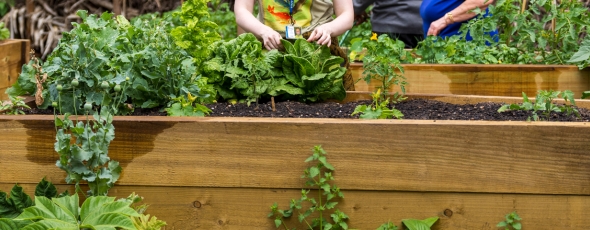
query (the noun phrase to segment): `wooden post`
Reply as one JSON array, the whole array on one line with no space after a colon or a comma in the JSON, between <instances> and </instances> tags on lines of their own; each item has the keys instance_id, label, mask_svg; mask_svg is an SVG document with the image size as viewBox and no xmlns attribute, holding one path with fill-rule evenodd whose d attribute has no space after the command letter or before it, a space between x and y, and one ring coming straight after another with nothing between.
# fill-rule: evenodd
<instances>
[{"instance_id":1,"label":"wooden post","mask_svg":"<svg viewBox=\"0 0 590 230\"><path fill-rule=\"evenodd\" d=\"M21 35L24 36L23 39L30 39L31 37L31 24L32 24L31 20L31 16L33 13L35 9L35 7L34 0L26 0L26 10L25 21L26 19L25 26L25 34Z\"/></svg>"},{"instance_id":2,"label":"wooden post","mask_svg":"<svg viewBox=\"0 0 590 230\"><path fill-rule=\"evenodd\" d=\"M113 13L116 15L120 15L121 13L121 0L113 0Z\"/></svg>"}]
</instances>

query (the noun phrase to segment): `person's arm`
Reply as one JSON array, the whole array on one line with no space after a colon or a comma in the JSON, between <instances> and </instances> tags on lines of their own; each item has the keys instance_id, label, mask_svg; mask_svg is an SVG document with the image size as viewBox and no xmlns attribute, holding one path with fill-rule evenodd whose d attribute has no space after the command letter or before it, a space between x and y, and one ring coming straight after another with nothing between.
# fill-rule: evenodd
<instances>
[{"instance_id":1,"label":"person's arm","mask_svg":"<svg viewBox=\"0 0 590 230\"><path fill-rule=\"evenodd\" d=\"M235 2L234 8L236 19L236 24L246 32L252 33L257 37L262 40L265 48L269 50L273 49L277 49L282 46L281 41L282 38L280 34L271 28L265 25L253 16L252 12L253 12L255 0L239 0Z\"/></svg>"},{"instance_id":2,"label":"person's arm","mask_svg":"<svg viewBox=\"0 0 590 230\"><path fill-rule=\"evenodd\" d=\"M485 10L488 5L492 4L495 0L466 0L459 6L448 13L444 16L437 20L431 23L427 35L437 35L445 28L450 24L457 22L461 22L466 21L473 18L476 14L470 11L476 8L481 8L479 9Z\"/></svg>"},{"instance_id":3,"label":"person's arm","mask_svg":"<svg viewBox=\"0 0 590 230\"><path fill-rule=\"evenodd\" d=\"M331 38L338 36L342 34L351 28L354 20L354 12L353 8L352 1L348 0L333 0L335 15L336 13L336 18L331 22L322 25L315 28L311 34L307 41L316 41L318 44L330 46L331 42Z\"/></svg>"}]
</instances>

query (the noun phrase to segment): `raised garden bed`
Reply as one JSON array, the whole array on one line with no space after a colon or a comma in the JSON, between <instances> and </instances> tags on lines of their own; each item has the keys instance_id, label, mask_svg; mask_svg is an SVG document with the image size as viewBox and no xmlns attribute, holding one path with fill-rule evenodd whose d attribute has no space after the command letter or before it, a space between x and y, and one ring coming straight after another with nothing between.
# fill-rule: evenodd
<instances>
[{"instance_id":1,"label":"raised garden bed","mask_svg":"<svg viewBox=\"0 0 590 230\"><path fill-rule=\"evenodd\" d=\"M407 83L406 92L418 94L443 94L497 96L511 96L520 97L524 91L527 95L535 95L538 90L572 90L578 98L585 91L590 90L590 69L579 70L577 66L553 65L492 65L458 64L449 65L439 64L403 64ZM351 66L354 80L359 82L355 83L355 91L373 91L380 82L372 82L368 85L361 79L363 70L362 63L352 63Z\"/></svg>"},{"instance_id":2,"label":"raised garden bed","mask_svg":"<svg viewBox=\"0 0 590 230\"><path fill-rule=\"evenodd\" d=\"M9 40L0 41L0 100L8 99L8 96L4 93L6 89L16 82L19 74L20 74L22 66L27 63L29 59L30 41L25 39L7 39Z\"/></svg>"},{"instance_id":3,"label":"raised garden bed","mask_svg":"<svg viewBox=\"0 0 590 230\"><path fill-rule=\"evenodd\" d=\"M523 225L532 229L584 229L590 204L590 124L586 122L516 122L417 120L300 119L292 118L212 118L136 117L115 117L116 137L110 148L110 157L121 162L123 174L109 195L124 197L134 191L145 197L150 206L149 212L166 221L171 229L207 229L224 228L247 229L271 229L274 225L272 219L265 218L271 204L277 202L285 209L290 199L298 197L303 180L299 177L308 165L304 162L314 145L322 145L335 169L335 181L346 195L338 208L350 216L349 226L361 229L374 229L390 219L399 225L399 220L407 218L441 217L432 229L494 229L507 213L516 210L523 219ZM0 189L6 191L16 182L29 191L44 176L64 186L64 173L54 165L58 157L53 148L55 133L52 115L0 116ZM472 103L478 97L468 97Z\"/></svg>"}]
</instances>

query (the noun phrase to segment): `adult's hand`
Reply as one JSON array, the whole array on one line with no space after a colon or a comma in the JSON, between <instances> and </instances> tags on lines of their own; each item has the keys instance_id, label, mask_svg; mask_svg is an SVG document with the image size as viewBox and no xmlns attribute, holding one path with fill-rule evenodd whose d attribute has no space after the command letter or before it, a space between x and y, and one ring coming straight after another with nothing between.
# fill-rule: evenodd
<instances>
[{"instance_id":1,"label":"adult's hand","mask_svg":"<svg viewBox=\"0 0 590 230\"><path fill-rule=\"evenodd\" d=\"M331 38L332 30L330 30L328 24L323 25L315 28L307 40L308 42L315 41L316 41L317 44L330 46L331 44Z\"/></svg>"},{"instance_id":2,"label":"adult's hand","mask_svg":"<svg viewBox=\"0 0 590 230\"><path fill-rule=\"evenodd\" d=\"M448 25L447 21L445 17L443 17L431 23L427 33L427 35L432 35L437 36L442 30L448 26Z\"/></svg>"}]
</instances>

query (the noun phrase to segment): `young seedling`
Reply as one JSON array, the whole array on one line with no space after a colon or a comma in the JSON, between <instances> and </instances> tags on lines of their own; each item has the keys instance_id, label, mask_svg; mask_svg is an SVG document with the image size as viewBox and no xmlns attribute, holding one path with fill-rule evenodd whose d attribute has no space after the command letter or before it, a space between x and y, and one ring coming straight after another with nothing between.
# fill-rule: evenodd
<instances>
[{"instance_id":1,"label":"young seedling","mask_svg":"<svg viewBox=\"0 0 590 230\"><path fill-rule=\"evenodd\" d=\"M506 214L505 219L505 220L497 224L497 227L501 227L505 229L506 230L521 230L522 228L522 226L520 222L522 220L516 212L516 211L513 212L509 214Z\"/></svg>"}]
</instances>

